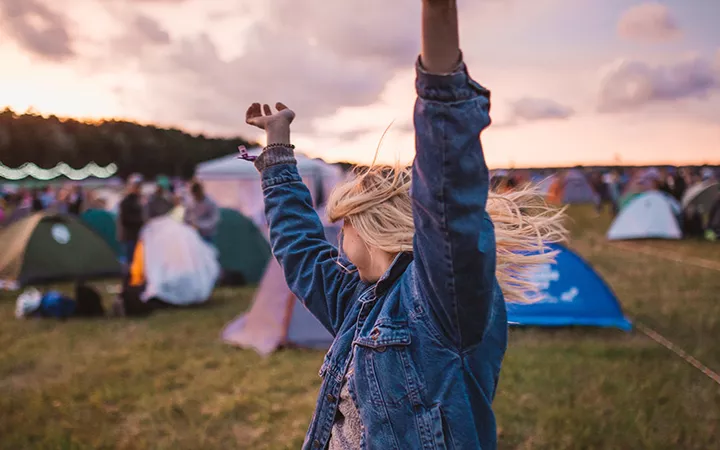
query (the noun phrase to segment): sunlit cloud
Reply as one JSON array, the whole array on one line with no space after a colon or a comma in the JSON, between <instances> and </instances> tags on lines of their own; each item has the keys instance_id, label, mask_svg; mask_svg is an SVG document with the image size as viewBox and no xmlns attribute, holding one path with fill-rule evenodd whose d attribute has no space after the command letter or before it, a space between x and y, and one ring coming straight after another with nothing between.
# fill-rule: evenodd
<instances>
[{"instance_id":1,"label":"sunlit cloud","mask_svg":"<svg viewBox=\"0 0 720 450\"><path fill-rule=\"evenodd\" d=\"M681 31L677 21L667 6L657 3L646 3L631 8L625 12L618 22L618 32L621 37L632 40L656 42L670 40L681 36Z\"/></svg>"}]
</instances>

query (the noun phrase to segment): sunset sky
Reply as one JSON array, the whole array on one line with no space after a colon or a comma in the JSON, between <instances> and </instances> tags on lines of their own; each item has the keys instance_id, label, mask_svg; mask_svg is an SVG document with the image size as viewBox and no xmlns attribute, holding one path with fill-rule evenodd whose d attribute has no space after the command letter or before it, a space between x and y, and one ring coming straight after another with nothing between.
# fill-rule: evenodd
<instances>
[{"instance_id":1,"label":"sunset sky","mask_svg":"<svg viewBox=\"0 0 720 450\"><path fill-rule=\"evenodd\" d=\"M9 106L20 113L31 107L40 113L83 118L123 118L220 136L239 135L257 140L262 137L243 122L248 103L283 101L298 113L293 135L298 147L310 155L333 160L371 161L384 129L394 121L380 149L380 160L412 159L413 139L410 125L414 98L413 65L419 49L419 0L0 0L0 107ZM720 0L677 0L654 3L626 0L459 0L462 28L462 47L473 77L492 91L492 126L482 135L490 167L614 163L720 163Z\"/></svg>"}]
</instances>

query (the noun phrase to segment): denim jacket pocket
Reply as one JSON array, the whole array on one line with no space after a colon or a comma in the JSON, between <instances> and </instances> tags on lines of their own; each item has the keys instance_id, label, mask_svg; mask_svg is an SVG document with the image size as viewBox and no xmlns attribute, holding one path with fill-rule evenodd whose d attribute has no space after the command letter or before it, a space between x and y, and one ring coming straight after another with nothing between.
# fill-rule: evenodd
<instances>
[{"instance_id":1,"label":"denim jacket pocket","mask_svg":"<svg viewBox=\"0 0 720 450\"><path fill-rule=\"evenodd\" d=\"M358 336L354 342L358 347L358 370L365 374L363 382L373 403L378 406L391 407L400 407L405 406L409 403L416 404L420 403L421 384L410 354L411 334L406 324L388 323L375 325L367 335Z\"/></svg>"},{"instance_id":2,"label":"denim jacket pocket","mask_svg":"<svg viewBox=\"0 0 720 450\"><path fill-rule=\"evenodd\" d=\"M361 335L356 338L355 343L361 346L371 348L381 352L388 346L408 346L411 342L411 338L407 323L377 323L367 335Z\"/></svg>"}]
</instances>

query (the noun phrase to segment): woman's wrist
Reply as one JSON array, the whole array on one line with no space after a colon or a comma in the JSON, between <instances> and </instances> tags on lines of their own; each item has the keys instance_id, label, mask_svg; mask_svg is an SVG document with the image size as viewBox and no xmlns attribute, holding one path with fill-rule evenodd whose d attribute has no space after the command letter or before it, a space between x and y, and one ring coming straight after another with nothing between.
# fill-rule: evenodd
<instances>
[{"instance_id":1,"label":"woman's wrist","mask_svg":"<svg viewBox=\"0 0 720 450\"><path fill-rule=\"evenodd\" d=\"M278 144L286 145L290 145L290 127L288 123L278 122L280 123L274 123L268 124L266 131L266 137L267 145Z\"/></svg>"}]
</instances>

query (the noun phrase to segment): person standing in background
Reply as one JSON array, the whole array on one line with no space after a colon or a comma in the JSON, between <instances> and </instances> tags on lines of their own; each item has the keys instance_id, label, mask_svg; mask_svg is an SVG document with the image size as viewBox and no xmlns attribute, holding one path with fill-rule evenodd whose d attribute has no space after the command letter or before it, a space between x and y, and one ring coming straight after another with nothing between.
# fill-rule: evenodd
<instances>
[{"instance_id":1,"label":"person standing in background","mask_svg":"<svg viewBox=\"0 0 720 450\"><path fill-rule=\"evenodd\" d=\"M204 241L212 244L220 218L219 208L205 193L202 184L196 181L192 184L190 192L190 198L185 210L184 222L188 224L196 229Z\"/></svg>"},{"instance_id":2,"label":"person standing in background","mask_svg":"<svg viewBox=\"0 0 720 450\"><path fill-rule=\"evenodd\" d=\"M141 195L142 176L135 174L128 177L127 189L127 193L120 203L119 208L118 221L119 239L122 244L125 255L129 264L132 260L139 237L141 229L145 222L145 215Z\"/></svg>"},{"instance_id":3,"label":"person standing in background","mask_svg":"<svg viewBox=\"0 0 720 450\"><path fill-rule=\"evenodd\" d=\"M619 200L620 196L619 181L619 175L616 170L613 170L603 174L602 179L607 199L611 203L613 216L616 216L619 210Z\"/></svg>"},{"instance_id":4,"label":"person standing in background","mask_svg":"<svg viewBox=\"0 0 720 450\"><path fill-rule=\"evenodd\" d=\"M598 214L602 211L603 204L609 200L608 197L605 183L604 183L601 172L594 172L589 176L592 187L596 194L595 199L595 209Z\"/></svg>"},{"instance_id":5,"label":"person standing in background","mask_svg":"<svg viewBox=\"0 0 720 450\"><path fill-rule=\"evenodd\" d=\"M31 199L31 206L32 212L38 212L43 210L44 209L43 204L41 198L40 190L38 189L34 189L32 190Z\"/></svg>"},{"instance_id":6,"label":"person standing in background","mask_svg":"<svg viewBox=\"0 0 720 450\"><path fill-rule=\"evenodd\" d=\"M55 206L56 200L56 196L54 191L51 186L47 186L42 192L40 196L41 201L45 210L51 209Z\"/></svg>"},{"instance_id":7,"label":"person standing in background","mask_svg":"<svg viewBox=\"0 0 720 450\"><path fill-rule=\"evenodd\" d=\"M73 186L70 194L68 198L68 213L75 215L79 215L81 213L83 204L83 191L81 186L77 185Z\"/></svg>"},{"instance_id":8,"label":"person standing in background","mask_svg":"<svg viewBox=\"0 0 720 450\"><path fill-rule=\"evenodd\" d=\"M677 169L674 175L673 192L673 196L680 202L687 188L686 174L686 170L683 168Z\"/></svg>"},{"instance_id":9,"label":"person standing in background","mask_svg":"<svg viewBox=\"0 0 720 450\"><path fill-rule=\"evenodd\" d=\"M168 214L173 209L174 205L172 200L172 196L168 191L170 185L169 180L165 177L159 176L156 181L157 183L156 191L149 197L147 204L147 215L149 219L152 218L162 216Z\"/></svg>"}]
</instances>

